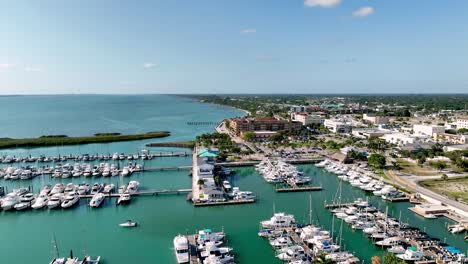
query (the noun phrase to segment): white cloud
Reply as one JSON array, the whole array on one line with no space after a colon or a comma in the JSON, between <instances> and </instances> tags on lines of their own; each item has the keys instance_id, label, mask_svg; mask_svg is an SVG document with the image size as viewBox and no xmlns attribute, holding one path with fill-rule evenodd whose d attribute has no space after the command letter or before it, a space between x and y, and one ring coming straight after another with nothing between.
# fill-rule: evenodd
<instances>
[{"instance_id":1,"label":"white cloud","mask_svg":"<svg viewBox=\"0 0 468 264\"><path fill-rule=\"evenodd\" d=\"M42 72L43 70L42 68L36 67L26 67L23 69L27 72Z\"/></svg>"},{"instance_id":2,"label":"white cloud","mask_svg":"<svg viewBox=\"0 0 468 264\"><path fill-rule=\"evenodd\" d=\"M365 6L367 7L362 7L352 13L353 16L356 17L366 17L374 13L374 8L369 6Z\"/></svg>"},{"instance_id":3,"label":"white cloud","mask_svg":"<svg viewBox=\"0 0 468 264\"><path fill-rule=\"evenodd\" d=\"M150 69L156 67L157 65L153 63L144 63L143 66L144 69Z\"/></svg>"},{"instance_id":4,"label":"white cloud","mask_svg":"<svg viewBox=\"0 0 468 264\"><path fill-rule=\"evenodd\" d=\"M256 33L256 29L254 28L246 28L248 29L244 29L239 32L242 34L254 34Z\"/></svg>"},{"instance_id":5,"label":"white cloud","mask_svg":"<svg viewBox=\"0 0 468 264\"><path fill-rule=\"evenodd\" d=\"M331 8L336 6L340 4L341 2L341 0L304 0L304 5L307 6L312 7L316 7Z\"/></svg>"}]
</instances>

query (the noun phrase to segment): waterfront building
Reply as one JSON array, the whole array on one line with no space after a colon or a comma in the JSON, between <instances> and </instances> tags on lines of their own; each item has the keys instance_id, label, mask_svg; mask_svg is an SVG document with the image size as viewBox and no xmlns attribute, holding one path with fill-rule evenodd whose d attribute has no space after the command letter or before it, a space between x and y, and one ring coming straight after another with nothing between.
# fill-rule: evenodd
<instances>
[{"instance_id":1,"label":"waterfront building","mask_svg":"<svg viewBox=\"0 0 468 264\"><path fill-rule=\"evenodd\" d=\"M444 151L450 152L453 151L461 151L468 150L468 144L461 144L459 145L445 146L444 149Z\"/></svg>"},{"instance_id":2,"label":"waterfront building","mask_svg":"<svg viewBox=\"0 0 468 264\"><path fill-rule=\"evenodd\" d=\"M376 125L384 124L388 124L389 122L389 117L385 116L381 116L370 114L363 114L363 120L369 123Z\"/></svg>"},{"instance_id":3,"label":"waterfront building","mask_svg":"<svg viewBox=\"0 0 468 264\"><path fill-rule=\"evenodd\" d=\"M313 124L323 124L324 120L320 115L316 115L307 113L298 113L294 112L292 113L291 114L291 118L294 122L295 121L302 123L303 126L307 126Z\"/></svg>"},{"instance_id":4,"label":"waterfront building","mask_svg":"<svg viewBox=\"0 0 468 264\"><path fill-rule=\"evenodd\" d=\"M440 134L445 132L445 128L444 126L426 125L415 124L414 126L413 124L413 133L416 135L430 136L431 137L434 135L432 134L438 133Z\"/></svg>"},{"instance_id":5,"label":"waterfront building","mask_svg":"<svg viewBox=\"0 0 468 264\"><path fill-rule=\"evenodd\" d=\"M280 130L291 131L300 130L302 127L302 123L283 119L273 118L248 118L244 117L242 118L232 119L231 126L236 135L241 135L242 132L253 131L282 131Z\"/></svg>"},{"instance_id":6,"label":"waterfront building","mask_svg":"<svg viewBox=\"0 0 468 264\"><path fill-rule=\"evenodd\" d=\"M266 140L271 137L278 134L278 132L274 131L253 131L254 134L254 138L251 140L258 141L262 141ZM242 131L241 134L242 137L245 133L251 132L252 131Z\"/></svg>"},{"instance_id":7,"label":"waterfront building","mask_svg":"<svg viewBox=\"0 0 468 264\"><path fill-rule=\"evenodd\" d=\"M326 119L324 122L324 126L332 132L335 133L349 133L351 130L351 123L341 119Z\"/></svg>"},{"instance_id":8,"label":"waterfront building","mask_svg":"<svg viewBox=\"0 0 468 264\"><path fill-rule=\"evenodd\" d=\"M214 170L214 164L211 162L206 158L199 158L197 159L198 177L201 179L209 178L213 178Z\"/></svg>"},{"instance_id":9,"label":"waterfront building","mask_svg":"<svg viewBox=\"0 0 468 264\"><path fill-rule=\"evenodd\" d=\"M468 129L468 117L464 117L462 118L458 118L456 121L456 125L457 129L461 129L463 128Z\"/></svg>"}]
</instances>

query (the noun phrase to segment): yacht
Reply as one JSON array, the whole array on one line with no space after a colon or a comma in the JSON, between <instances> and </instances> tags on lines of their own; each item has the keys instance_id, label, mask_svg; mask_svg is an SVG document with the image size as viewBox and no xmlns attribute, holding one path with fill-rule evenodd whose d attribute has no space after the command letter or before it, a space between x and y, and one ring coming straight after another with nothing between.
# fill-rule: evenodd
<instances>
[{"instance_id":1,"label":"yacht","mask_svg":"<svg viewBox=\"0 0 468 264\"><path fill-rule=\"evenodd\" d=\"M20 202L14 205L14 209L16 209L18 211L24 210L28 209L31 205L31 202L25 201L21 201L23 202Z\"/></svg>"},{"instance_id":2,"label":"yacht","mask_svg":"<svg viewBox=\"0 0 468 264\"><path fill-rule=\"evenodd\" d=\"M210 241L214 241L214 242L223 240L225 235L224 234L223 232L212 232L212 230L208 228L208 229L201 230L198 232L197 241L198 244L203 244Z\"/></svg>"},{"instance_id":3,"label":"yacht","mask_svg":"<svg viewBox=\"0 0 468 264\"><path fill-rule=\"evenodd\" d=\"M127 191L129 194L133 194L137 192L139 186L139 182L137 181L130 181L128 184Z\"/></svg>"},{"instance_id":4,"label":"yacht","mask_svg":"<svg viewBox=\"0 0 468 264\"><path fill-rule=\"evenodd\" d=\"M5 211L12 210L16 204L20 202L20 200L19 196L15 193L10 193L2 200L1 204L1 208Z\"/></svg>"},{"instance_id":5,"label":"yacht","mask_svg":"<svg viewBox=\"0 0 468 264\"><path fill-rule=\"evenodd\" d=\"M61 204L61 207L64 208L69 208L75 205L79 202L79 195L75 193L71 193L67 195L64 200Z\"/></svg>"},{"instance_id":6,"label":"yacht","mask_svg":"<svg viewBox=\"0 0 468 264\"><path fill-rule=\"evenodd\" d=\"M84 183L80 184L77 191L79 195L84 195L88 193L89 193L90 189L90 185L87 183Z\"/></svg>"},{"instance_id":7,"label":"yacht","mask_svg":"<svg viewBox=\"0 0 468 264\"><path fill-rule=\"evenodd\" d=\"M420 260L424 257L424 253L420 251L419 251L414 247L409 247L411 248L406 249L404 253L402 254L397 254L396 257L403 260L408 261L416 261Z\"/></svg>"},{"instance_id":8,"label":"yacht","mask_svg":"<svg viewBox=\"0 0 468 264\"><path fill-rule=\"evenodd\" d=\"M125 193L126 191L126 185L121 185L118 189L118 193L121 194Z\"/></svg>"},{"instance_id":9,"label":"yacht","mask_svg":"<svg viewBox=\"0 0 468 264\"><path fill-rule=\"evenodd\" d=\"M64 187L62 183L59 183L55 184L55 185L50 192L50 195L53 195L59 193L63 193L65 188Z\"/></svg>"},{"instance_id":10,"label":"yacht","mask_svg":"<svg viewBox=\"0 0 468 264\"><path fill-rule=\"evenodd\" d=\"M73 183L68 183L65 188L64 191L66 193L72 192L76 190L76 185Z\"/></svg>"},{"instance_id":11,"label":"yacht","mask_svg":"<svg viewBox=\"0 0 468 264\"><path fill-rule=\"evenodd\" d=\"M292 246L287 248L284 250L281 251L283 252L277 255L275 256L282 261L289 261L297 259L301 259L305 257L305 253L304 248L298 245L294 246Z\"/></svg>"},{"instance_id":12,"label":"yacht","mask_svg":"<svg viewBox=\"0 0 468 264\"><path fill-rule=\"evenodd\" d=\"M189 263L190 259L189 254L188 240L185 236L179 235L175 237L173 241L175 253L177 261L177 263L181 264L182 263Z\"/></svg>"},{"instance_id":13,"label":"yacht","mask_svg":"<svg viewBox=\"0 0 468 264\"><path fill-rule=\"evenodd\" d=\"M281 236L271 240L270 241L270 245L275 248L278 249L284 248L289 246L293 245L293 242L289 236Z\"/></svg>"},{"instance_id":14,"label":"yacht","mask_svg":"<svg viewBox=\"0 0 468 264\"><path fill-rule=\"evenodd\" d=\"M261 224L263 228L282 228L291 227L295 226L295 220L294 215L288 215L284 213L276 213L268 220L262 221Z\"/></svg>"},{"instance_id":15,"label":"yacht","mask_svg":"<svg viewBox=\"0 0 468 264\"><path fill-rule=\"evenodd\" d=\"M101 206L103 201L104 201L105 197L103 193L96 193L92 198L90 202L89 201L89 206L95 208L97 208Z\"/></svg>"},{"instance_id":16,"label":"yacht","mask_svg":"<svg viewBox=\"0 0 468 264\"><path fill-rule=\"evenodd\" d=\"M128 166L124 166L126 167L123 167L121 174L123 176L129 176L130 174L130 168Z\"/></svg>"},{"instance_id":17,"label":"yacht","mask_svg":"<svg viewBox=\"0 0 468 264\"><path fill-rule=\"evenodd\" d=\"M230 188L232 188L229 181L225 180L224 182L223 180L223 187L227 193L228 192L232 189Z\"/></svg>"},{"instance_id":18,"label":"yacht","mask_svg":"<svg viewBox=\"0 0 468 264\"><path fill-rule=\"evenodd\" d=\"M114 184L108 184L107 186L106 184L103 190L104 195L105 194L109 194L113 192L114 192L115 186Z\"/></svg>"},{"instance_id":19,"label":"yacht","mask_svg":"<svg viewBox=\"0 0 468 264\"><path fill-rule=\"evenodd\" d=\"M49 199L47 195L43 194L40 194L32 205L31 207L36 210L39 209L40 209L46 206Z\"/></svg>"},{"instance_id":20,"label":"yacht","mask_svg":"<svg viewBox=\"0 0 468 264\"><path fill-rule=\"evenodd\" d=\"M386 250L390 253L397 254L404 254L406 250L403 246L399 245L395 245L391 247Z\"/></svg>"},{"instance_id":21,"label":"yacht","mask_svg":"<svg viewBox=\"0 0 468 264\"><path fill-rule=\"evenodd\" d=\"M101 192L103 188L103 185L99 183L94 183L91 189L91 194L95 194Z\"/></svg>"},{"instance_id":22,"label":"yacht","mask_svg":"<svg viewBox=\"0 0 468 264\"><path fill-rule=\"evenodd\" d=\"M131 201L131 195L129 193L125 192L125 193L120 194L119 198L117 200L117 205L124 204L129 204Z\"/></svg>"},{"instance_id":23,"label":"yacht","mask_svg":"<svg viewBox=\"0 0 468 264\"><path fill-rule=\"evenodd\" d=\"M57 193L50 197L47 203L47 207L50 209L59 208L61 204L64 197L63 194L59 193Z\"/></svg>"}]
</instances>

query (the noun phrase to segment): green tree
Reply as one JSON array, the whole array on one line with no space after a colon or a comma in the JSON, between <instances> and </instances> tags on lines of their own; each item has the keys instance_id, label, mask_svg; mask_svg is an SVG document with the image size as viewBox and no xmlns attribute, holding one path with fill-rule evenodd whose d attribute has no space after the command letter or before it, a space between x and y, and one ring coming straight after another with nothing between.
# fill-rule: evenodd
<instances>
[{"instance_id":1,"label":"green tree","mask_svg":"<svg viewBox=\"0 0 468 264\"><path fill-rule=\"evenodd\" d=\"M384 255L383 260L383 264L405 264L405 261L403 261L397 258L396 255L395 255L391 253L388 253Z\"/></svg>"},{"instance_id":2,"label":"green tree","mask_svg":"<svg viewBox=\"0 0 468 264\"><path fill-rule=\"evenodd\" d=\"M255 137L255 133L253 132L244 132L242 136L244 140L249 141L253 140Z\"/></svg>"},{"instance_id":3,"label":"green tree","mask_svg":"<svg viewBox=\"0 0 468 264\"><path fill-rule=\"evenodd\" d=\"M382 168L385 166L386 162L386 160L385 156L378 154L374 153L370 155L368 159L368 164L376 168Z\"/></svg>"},{"instance_id":4,"label":"green tree","mask_svg":"<svg viewBox=\"0 0 468 264\"><path fill-rule=\"evenodd\" d=\"M447 168L447 166L446 162L442 161L433 161L435 162L431 162L430 165L432 167L435 169L439 170L437 171L441 171L446 168Z\"/></svg>"},{"instance_id":5,"label":"green tree","mask_svg":"<svg viewBox=\"0 0 468 264\"><path fill-rule=\"evenodd\" d=\"M401 167L397 162L393 161L392 164L393 169L396 170L401 170Z\"/></svg>"},{"instance_id":6,"label":"green tree","mask_svg":"<svg viewBox=\"0 0 468 264\"><path fill-rule=\"evenodd\" d=\"M420 156L418 159L418 163L419 165L423 165L426 161L426 157L424 156Z\"/></svg>"}]
</instances>

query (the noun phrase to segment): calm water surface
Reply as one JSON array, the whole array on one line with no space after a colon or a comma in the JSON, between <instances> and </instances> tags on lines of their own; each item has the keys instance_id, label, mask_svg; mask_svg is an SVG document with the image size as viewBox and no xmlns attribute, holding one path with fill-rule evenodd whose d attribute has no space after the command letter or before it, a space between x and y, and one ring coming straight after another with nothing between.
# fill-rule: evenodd
<instances>
[{"instance_id":1,"label":"calm water surface","mask_svg":"<svg viewBox=\"0 0 468 264\"><path fill-rule=\"evenodd\" d=\"M54 256L51 241L55 234L61 255L68 254L71 248L77 254L101 255L107 263L117 264L132 263L175 263L172 242L173 237L179 233L192 233L201 228L223 229L227 232L229 246L234 247L239 263L278 263L271 248L266 241L257 237L258 222L271 216L273 209L295 214L298 221L308 222L309 193L275 193L272 186L268 184L251 167L237 169L233 181L234 185L246 190L253 190L258 196L258 202L249 205L218 207L195 208L187 202L184 195L167 195L134 198L129 206L115 206L115 200L106 200L102 208L90 210L85 201L80 201L80 206L69 210L47 210L20 212L0 212L0 231L2 235L0 250L3 263L47 263ZM99 132L117 132L128 133L167 130L172 132L171 136L163 139L105 144L27 149L1 150L1 154L17 155L62 154L135 152L143 148L146 142L193 139L196 134L212 131L213 126L191 126L187 122L218 122L225 118L241 115L240 111L209 105L199 104L183 98L167 96L50 96L44 97L0 97L0 109L4 114L0 116L0 136L29 137L48 134L87 135ZM408 203L386 203L377 198L369 196L372 201L384 211L387 205L390 213L397 217L401 212L402 220L427 231L431 235L439 238L464 251L468 250L462 235L452 235L445 230L446 219L429 220L416 216L407 209ZM324 191L311 193L313 204L313 222L331 231L332 215L323 208L324 202L333 198L337 190L338 180L336 176L310 165L302 165L300 169L313 177L316 183L323 185ZM191 180L187 171L166 171L135 174L121 181L139 180L141 188L154 189L177 188L190 188ZM380 255L384 252L376 248L360 233L343 224L343 245L367 263L372 255ZM6 186L10 189L22 186L32 186L36 192L43 184L59 182L102 182L120 184L119 178L80 179L50 179L46 176L27 181L0 181L0 185ZM188 165L192 162L189 157L174 158L159 158L146 162L146 166ZM366 197L365 193L344 182L343 187L343 198L353 200L359 197ZM139 221L140 227L133 229L122 229L117 225L127 219ZM335 221L334 227L337 231L341 222ZM169 151L173 149L164 148L151 151Z\"/></svg>"}]
</instances>

